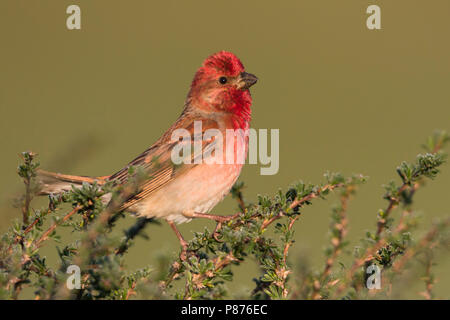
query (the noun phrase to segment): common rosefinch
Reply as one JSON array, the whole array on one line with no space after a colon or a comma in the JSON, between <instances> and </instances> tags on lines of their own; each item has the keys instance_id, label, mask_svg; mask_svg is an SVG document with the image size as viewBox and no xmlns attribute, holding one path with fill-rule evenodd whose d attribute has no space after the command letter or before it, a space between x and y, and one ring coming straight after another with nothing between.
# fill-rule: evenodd
<instances>
[{"instance_id":1,"label":"common rosefinch","mask_svg":"<svg viewBox=\"0 0 450 320\"><path fill-rule=\"evenodd\" d=\"M148 178L139 184L137 191L122 205L121 210L126 210L147 218L153 217L166 219L179 238L185 256L187 244L173 222L181 223L196 217L203 217L217 221L219 225L231 217L208 214L211 209L227 195L239 176L248 150L248 131L251 118L251 105L252 101L249 89L257 80L256 76L245 72L243 64L235 55L229 52L222 51L207 58L194 76L182 113L176 122L148 149L122 169L113 175L93 178L52 173L40 170L38 176L41 186L41 194L55 194L70 190L73 185L78 187L85 183L99 183L100 185L113 180L118 184L125 184L130 178L129 170L131 166L145 172ZM198 134L194 137L195 123L201 123L201 150L213 150L215 152L203 153L201 162L197 161L198 155L189 155L191 158L179 165L174 165L172 155L174 148L182 142L173 140L173 134L178 129L186 129L193 141L198 141ZM224 138L221 149L215 149L217 145L216 136L205 139L205 132L210 129L216 129ZM232 139L233 163L225 161L227 143ZM236 135L227 136L227 129L235 129ZM224 150L222 157L217 151Z\"/></svg>"}]
</instances>

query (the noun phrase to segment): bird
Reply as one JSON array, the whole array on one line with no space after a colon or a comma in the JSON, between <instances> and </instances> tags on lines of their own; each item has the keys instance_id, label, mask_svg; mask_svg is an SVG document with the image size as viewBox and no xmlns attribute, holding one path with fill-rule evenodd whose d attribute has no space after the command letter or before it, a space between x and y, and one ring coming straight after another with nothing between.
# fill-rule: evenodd
<instances>
[{"instance_id":1,"label":"bird","mask_svg":"<svg viewBox=\"0 0 450 320\"><path fill-rule=\"evenodd\" d=\"M101 185L111 181L118 185L125 185L133 176L130 167L145 173L145 178L139 182L135 192L126 199L120 207L120 211L128 211L139 217L165 219L177 236L182 249L180 257L185 260L188 245L175 224L187 222L195 218L206 218L217 222L217 227L235 216L222 216L209 213L229 192L237 180L247 157L249 140L248 135L251 119L252 98L249 90L258 80L257 76L246 72L241 60L233 53L226 51L220 51L207 57L194 75L180 116L162 136L146 150L120 170L110 176L89 177L56 173L39 169L37 176L40 187L39 195L54 195L69 191L74 187L79 189L84 183ZM174 166L174 153L188 142L201 143L202 151L200 162L198 153L182 155L182 162ZM177 132L186 132L191 139L186 140L173 138ZM225 159L231 149L233 161ZM220 135L224 138L221 144L218 139ZM111 197L106 196L104 202L110 201ZM216 135L206 134L214 131ZM228 131L234 134L227 135Z\"/></svg>"}]
</instances>

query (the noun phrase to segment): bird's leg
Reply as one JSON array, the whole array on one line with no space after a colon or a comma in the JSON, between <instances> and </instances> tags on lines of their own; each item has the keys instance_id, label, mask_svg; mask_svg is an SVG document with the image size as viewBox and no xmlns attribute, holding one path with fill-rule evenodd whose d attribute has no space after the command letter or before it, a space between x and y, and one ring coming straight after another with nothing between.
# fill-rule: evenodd
<instances>
[{"instance_id":1,"label":"bird's leg","mask_svg":"<svg viewBox=\"0 0 450 320\"><path fill-rule=\"evenodd\" d=\"M180 259L183 261L185 261L187 257L187 250L188 244L184 239L180 232L173 221L167 220L166 220L176 235L179 240L182 250L180 254Z\"/></svg>"},{"instance_id":2,"label":"bird's leg","mask_svg":"<svg viewBox=\"0 0 450 320\"><path fill-rule=\"evenodd\" d=\"M193 211L186 211L182 213L185 217L190 218L204 218L212 220L217 222L216 228L215 229L212 235L215 240L219 242L221 242L222 241L218 239L218 232L220 229L223 223L227 222L239 216L242 213L233 214L235 215L226 216L222 216L210 214L201 213Z\"/></svg>"}]
</instances>

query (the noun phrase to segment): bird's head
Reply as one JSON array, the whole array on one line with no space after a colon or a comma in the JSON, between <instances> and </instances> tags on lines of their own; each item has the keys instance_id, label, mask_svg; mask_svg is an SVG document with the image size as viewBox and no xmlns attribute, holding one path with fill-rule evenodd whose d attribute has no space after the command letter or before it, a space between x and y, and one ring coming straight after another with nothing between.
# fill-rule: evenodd
<instances>
[{"instance_id":1,"label":"bird's head","mask_svg":"<svg viewBox=\"0 0 450 320\"><path fill-rule=\"evenodd\" d=\"M257 82L257 77L249 73L246 73L243 64L233 53L222 51L208 57L203 63L196 73L191 85L191 89L188 96L190 103L197 108L209 112L223 112L232 113L239 122L249 122L251 115L250 105L252 101L249 88Z\"/></svg>"}]
</instances>

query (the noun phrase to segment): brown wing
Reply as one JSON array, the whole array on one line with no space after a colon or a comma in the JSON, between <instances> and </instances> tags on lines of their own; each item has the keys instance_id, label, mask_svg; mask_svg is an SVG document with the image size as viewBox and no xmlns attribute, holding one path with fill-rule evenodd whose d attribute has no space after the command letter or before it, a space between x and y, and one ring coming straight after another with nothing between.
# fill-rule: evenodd
<instances>
[{"instance_id":1,"label":"brown wing","mask_svg":"<svg viewBox=\"0 0 450 320\"><path fill-rule=\"evenodd\" d=\"M109 180L115 180L122 184L126 184L130 177L128 169L132 166L138 171L144 172L149 178L138 186L138 192L132 196L122 205L121 209L125 210L147 197L151 196L154 192L194 167L194 156L192 151L190 164L185 164L175 165L172 161L171 155L174 147L181 142L171 140L173 131L180 128L186 129L191 134L191 142L194 138L194 120L200 119L186 115L182 115L174 125L152 146L132 161L125 167L110 177ZM202 136L205 130L213 128L218 129L218 125L216 121L202 119ZM202 150L212 147L215 141L202 141Z\"/></svg>"}]
</instances>

